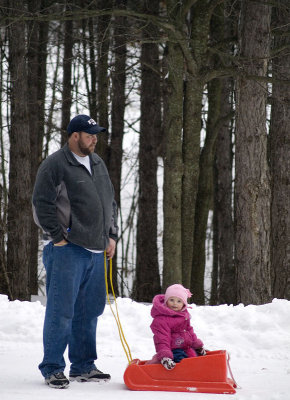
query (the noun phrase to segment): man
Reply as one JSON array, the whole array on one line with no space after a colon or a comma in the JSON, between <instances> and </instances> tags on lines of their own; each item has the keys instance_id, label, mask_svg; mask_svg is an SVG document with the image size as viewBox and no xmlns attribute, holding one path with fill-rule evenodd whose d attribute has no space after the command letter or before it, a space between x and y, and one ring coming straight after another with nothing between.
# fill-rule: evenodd
<instances>
[{"instance_id":1,"label":"man","mask_svg":"<svg viewBox=\"0 0 290 400\"><path fill-rule=\"evenodd\" d=\"M104 249L108 259L114 256L118 230L117 223L117 208L114 199L114 191L104 162L94 151L97 141L97 134L106 130L98 125L92 118L86 115L77 115L70 122L67 129L69 142L62 148L51 155L41 164L36 179L33 196L33 211L35 222L42 228L45 238L49 240L43 251L43 260L47 276L46 280L47 302L43 334L44 356L39 368L49 387L62 388L69 386L69 381L64 374L65 363L63 354L67 346L69 359L71 363L69 379L79 381L108 381L111 376L98 370L93 362L97 359L96 346L96 329L98 317L103 313L106 297L104 274Z\"/></svg>"}]
</instances>

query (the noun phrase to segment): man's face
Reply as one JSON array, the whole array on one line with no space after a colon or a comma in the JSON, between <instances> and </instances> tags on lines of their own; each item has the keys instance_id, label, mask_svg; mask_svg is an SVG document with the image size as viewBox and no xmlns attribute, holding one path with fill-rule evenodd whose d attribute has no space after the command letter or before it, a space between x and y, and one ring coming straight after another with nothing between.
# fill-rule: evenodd
<instances>
[{"instance_id":1,"label":"man's face","mask_svg":"<svg viewBox=\"0 0 290 400\"><path fill-rule=\"evenodd\" d=\"M97 135L89 134L85 132L78 132L79 137L78 142L79 151L84 155L86 156L94 152L96 144L97 144Z\"/></svg>"}]
</instances>

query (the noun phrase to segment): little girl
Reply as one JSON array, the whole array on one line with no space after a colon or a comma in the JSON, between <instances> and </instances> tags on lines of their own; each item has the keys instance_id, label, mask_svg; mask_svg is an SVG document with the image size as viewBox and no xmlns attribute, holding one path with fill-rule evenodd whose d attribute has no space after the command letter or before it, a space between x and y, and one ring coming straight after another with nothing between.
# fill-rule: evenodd
<instances>
[{"instance_id":1,"label":"little girl","mask_svg":"<svg viewBox=\"0 0 290 400\"><path fill-rule=\"evenodd\" d=\"M192 296L189 290L178 283L168 287L164 295L156 295L153 300L153 306L151 312L153 319L151 326L150 326L154 335L154 342L157 353L149 363L160 363L167 369L171 369L175 367L175 363L181 361L183 358L194 357L207 354L203 347L203 343L195 334L190 324L190 315L187 309L187 298Z\"/></svg>"}]
</instances>

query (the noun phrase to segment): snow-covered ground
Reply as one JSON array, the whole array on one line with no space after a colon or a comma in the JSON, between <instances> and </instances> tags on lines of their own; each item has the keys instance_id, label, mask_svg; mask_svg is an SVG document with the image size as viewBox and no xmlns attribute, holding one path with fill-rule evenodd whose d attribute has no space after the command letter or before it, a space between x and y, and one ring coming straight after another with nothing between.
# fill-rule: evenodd
<instances>
[{"instance_id":1,"label":"snow-covered ground","mask_svg":"<svg viewBox=\"0 0 290 400\"><path fill-rule=\"evenodd\" d=\"M45 308L39 301L30 303L17 301L9 302L6 296L0 295L0 400L7 400L91 400L96 399L117 400L164 400L183 400L191 398L195 400L214 400L228 397L235 400L290 400L290 301L275 299L272 303L259 306L194 306L190 311L192 318L192 324L197 334L204 342L207 349L226 349L231 357L231 368L236 381L240 387L234 395L162 392L134 392L127 389L123 381L123 374L128 362L120 342L117 326L108 305L99 321L97 338L98 344L98 356L97 367L113 376L110 383L100 385L93 383L71 383L69 388L65 390L52 389L45 385L37 366L42 358L42 328ZM150 327L151 320L150 313L151 306L134 302L129 299L119 298L117 301L120 318L126 339L130 347L133 358L148 359L154 354L154 349Z\"/></svg>"}]
</instances>

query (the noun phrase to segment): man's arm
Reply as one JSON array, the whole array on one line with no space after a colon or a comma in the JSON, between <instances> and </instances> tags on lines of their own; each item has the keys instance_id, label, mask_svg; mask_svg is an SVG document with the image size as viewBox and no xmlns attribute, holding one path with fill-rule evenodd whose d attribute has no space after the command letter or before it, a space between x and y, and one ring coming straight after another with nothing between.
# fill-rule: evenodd
<instances>
[{"instance_id":1,"label":"man's arm","mask_svg":"<svg viewBox=\"0 0 290 400\"><path fill-rule=\"evenodd\" d=\"M45 162L40 167L37 175L34 188L32 201L33 203L35 217L35 221L43 230L43 231L51 236L54 243L60 243L64 238L62 229L58 221L56 209L56 202L57 194L56 185L53 178L52 173L49 169Z\"/></svg>"},{"instance_id":2,"label":"man's arm","mask_svg":"<svg viewBox=\"0 0 290 400\"><path fill-rule=\"evenodd\" d=\"M118 215L117 204L114 199L112 205L112 213L111 224L109 232L109 243L106 249L106 254L108 258L109 259L113 258L116 249L116 245L118 234L118 228L117 221Z\"/></svg>"}]
</instances>

